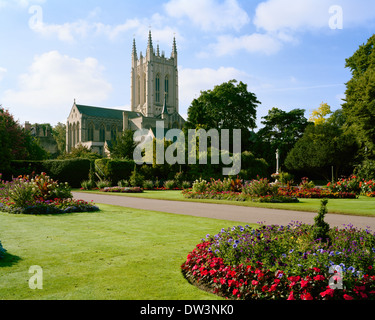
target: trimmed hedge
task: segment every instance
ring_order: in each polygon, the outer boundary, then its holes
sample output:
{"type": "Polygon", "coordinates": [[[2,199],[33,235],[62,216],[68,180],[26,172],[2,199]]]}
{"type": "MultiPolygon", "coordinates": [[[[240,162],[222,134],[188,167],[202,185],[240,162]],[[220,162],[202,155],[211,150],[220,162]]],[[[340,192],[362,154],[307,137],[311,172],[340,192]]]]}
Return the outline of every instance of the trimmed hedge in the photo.
{"type": "Polygon", "coordinates": [[[96,173],[103,178],[110,181],[113,185],[117,185],[118,181],[123,180],[129,180],[130,177],[135,167],[135,162],[131,160],[119,160],[103,159],[95,160],[95,169],[96,173]]]}
{"type": "Polygon", "coordinates": [[[12,172],[5,175],[6,179],[9,180],[15,177],[26,175],[39,174],[43,172],[47,173],[52,179],[61,182],[67,182],[72,188],[80,188],[82,180],[87,180],[90,172],[91,160],[85,159],[73,159],[69,160],[57,160],[35,161],[12,161],[11,166],[12,172]]]}

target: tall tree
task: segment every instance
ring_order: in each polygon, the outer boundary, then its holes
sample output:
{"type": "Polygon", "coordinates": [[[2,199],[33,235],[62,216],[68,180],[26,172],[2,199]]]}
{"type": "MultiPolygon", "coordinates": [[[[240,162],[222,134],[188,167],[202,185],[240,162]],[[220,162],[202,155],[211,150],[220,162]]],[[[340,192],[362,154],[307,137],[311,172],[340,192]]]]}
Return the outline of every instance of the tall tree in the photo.
{"type": "Polygon", "coordinates": [[[366,158],[375,159],[375,75],[375,34],[354,53],[354,55],[346,60],[346,67],[350,69],[352,74],[352,79],[345,85],[347,86],[345,102],[342,107],[347,119],[348,128],[355,134],[360,145],[363,151],[367,149],[366,158]]]}
{"type": "Polygon", "coordinates": [[[306,110],[300,109],[294,109],[288,112],[282,110],[277,108],[269,110],[268,115],[261,119],[265,119],[261,123],[265,126],[256,133],[256,142],[254,146],[255,150],[254,151],[257,155],[267,160],[269,164],[276,164],[275,154],[277,149],[279,150],[280,159],[282,164],[288,153],[294,146],[297,141],[301,138],[308,124],[308,122],[304,115],[306,110]]]}
{"type": "Polygon", "coordinates": [[[327,118],[326,117],[331,114],[332,114],[331,107],[326,103],[324,103],[322,102],[319,108],[313,111],[309,120],[311,122],[315,123],[316,125],[325,123],[327,120],[327,118]]]}
{"type": "Polygon", "coordinates": [[[41,148],[36,140],[27,132],[21,126],[7,110],[0,108],[0,171],[9,171],[11,160],[41,160],[47,158],[47,153],[41,148]]]}
{"type": "Polygon", "coordinates": [[[65,153],[66,151],[66,124],[60,123],[58,123],[52,130],[52,134],[58,146],[59,151],[61,155],[65,153]]]}
{"type": "Polygon", "coordinates": [[[133,154],[136,147],[136,144],[133,139],[134,133],[132,130],[126,130],[123,134],[112,141],[112,145],[109,146],[109,150],[112,158],[123,159],[133,159],[133,154]]]}
{"type": "Polygon", "coordinates": [[[250,135],[250,130],[256,128],[256,108],[260,103],[254,93],[249,92],[246,84],[232,79],[231,81],[215,86],[213,90],[202,91],[200,97],[193,101],[188,111],[188,118],[186,127],[190,129],[202,128],[207,130],[212,129],[242,129],[242,137],[243,147],[245,147],[250,135]]]}
{"type": "Polygon", "coordinates": [[[307,127],[303,136],[289,153],[285,161],[286,167],[290,170],[297,171],[307,176],[313,174],[324,178],[330,180],[333,165],[336,180],[339,175],[349,175],[353,169],[353,164],[357,150],[357,146],[354,135],[345,132],[342,127],[337,125],[337,119],[335,118],[324,123],[316,125],[312,124],[307,127]]]}

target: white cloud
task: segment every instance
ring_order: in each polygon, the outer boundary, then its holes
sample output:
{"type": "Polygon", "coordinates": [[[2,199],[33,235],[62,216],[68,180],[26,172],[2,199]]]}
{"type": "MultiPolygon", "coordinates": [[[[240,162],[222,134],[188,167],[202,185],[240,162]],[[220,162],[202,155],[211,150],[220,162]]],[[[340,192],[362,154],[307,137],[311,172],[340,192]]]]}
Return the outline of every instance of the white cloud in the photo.
{"type": "Polygon", "coordinates": [[[0,0],[0,9],[4,7],[15,5],[22,8],[27,8],[32,5],[45,3],[47,1],[45,0],[0,0]]]}
{"type": "Polygon", "coordinates": [[[0,81],[3,80],[4,76],[7,72],[7,69],[2,67],[0,67],[0,81]]]}
{"type": "Polygon", "coordinates": [[[204,68],[202,69],[180,68],[179,73],[180,98],[181,114],[185,114],[192,101],[200,96],[200,91],[212,90],[215,86],[234,79],[245,82],[251,78],[247,73],[237,69],[229,67],[227,68],[221,67],[218,69],[204,68]]]}
{"type": "Polygon", "coordinates": [[[179,19],[186,17],[191,20],[193,24],[201,28],[205,31],[221,31],[227,29],[233,29],[237,31],[250,22],[250,19],[248,15],[240,6],[236,0],[225,0],[221,2],[217,0],[171,0],[164,6],[169,16],[179,19]]]}
{"type": "Polygon", "coordinates": [[[331,6],[340,6],[343,11],[344,28],[357,24],[364,24],[370,19],[375,18],[375,2],[371,0],[302,0],[268,0],[259,4],[257,8],[254,20],[254,24],[259,28],[268,32],[287,31],[297,32],[323,28],[329,28],[330,19],[334,16],[335,12],[330,13],[331,6]]]}
{"type": "Polygon", "coordinates": [[[9,107],[16,116],[22,115],[24,121],[39,122],[55,120],[56,122],[65,120],[74,99],[83,104],[89,104],[96,105],[106,100],[112,89],[112,85],[104,79],[102,74],[103,68],[95,58],[87,58],[82,61],[77,59],[62,55],[56,51],[51,51],[40,56],[36,56],[32,64],[27,73],[19,76],[19,86],[18,90],[6,90],[3,96],[3,104],[9,107]]]}
{"type": "MultiPolygon", "coordinates": [[[[80,39],[84,39],[88,36],[104,36],[113,41],[125,34],[134,34],[140,37],[147,37],[150,25],[151,25],[154,38],[163,43],[171,44],[174,33],[178,39],[182,40],[183,38],[176,29],[165,25],[163,17],[156,13],[150,19],[127,19],[123,24],[114,25],[104,24],[100,22],[93,22],[89,20],[81,19],[77,21],[60,24],[49,24],[44,22],[32,25],[32,30],[46,37],[56,37],[61,41],[69,43],[73,43],[80,39]]],[[[90,19],[96,16],[95,12],[90,12],[90,19]]]]}
{"type": "Polygon", "coordinates": [[[282,47],[282,42],[278,38],[268,34],[255,33],[250,35],[246,35],[239,37],[230,36],[230,35],[219,36],[216,43],[210,45],[210,52],[218,56],[221,56],[235,54],[240,50],[244,50],[250,53],[260,53],[270,55],[277,53],[282,47]]]}

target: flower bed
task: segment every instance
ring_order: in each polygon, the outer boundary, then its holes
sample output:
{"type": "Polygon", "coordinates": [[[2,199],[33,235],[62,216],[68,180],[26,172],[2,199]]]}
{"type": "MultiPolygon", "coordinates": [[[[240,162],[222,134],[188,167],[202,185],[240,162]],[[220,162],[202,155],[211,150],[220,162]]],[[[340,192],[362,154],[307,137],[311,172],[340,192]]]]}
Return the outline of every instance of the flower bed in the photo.
{"type": "Polygon", "coordinates": [[[349,192],[334,192],[330,190],[323,188],[316,188],[316,187],[309,189],[304,189],[297,187],[292,187],[286,188],[279,188],[278,193],[281,195],[294,197],[302,199],[304,198],[319,199],[355,199],[359,196],[355,193],[349,192]]]}
{"type": "Polygon", "coordinates": [[[2,198],[4,199],[0,199],[0,211],[16,214],[40,215],[49,214],[59,214],[79,212],[90,212],[99,211],[99,208],[92,202],[86,202],[82,200],[66,199],[60,199],[48,200],[40,199],[26,205],[22,207],[18,206],[7,198],[2,198]]]}
{"type": "Polygon", "coordinates": [[[246,226],[223,230],[215,236],[208,235],[187,257],[186,261],[181,267],[182,273],[190,283],[199,285],[216,294],[230,299],[253,300],[261,299],[288,300],[352,300],[375,299],[375,274],[374,269],[375,247],[375,236],[368,230],[358,230],[349,225],[344,229],[332,229],[329,234],[331,241],[311,240],[310,236],[313,226],[293,223],[285,227],[281,226],[262,226],[256,230],[246,226]],[[329,269],[334,267],[338,272],[329,269]],[[339,282],[343,285],[340,290],[339,282]]]}
{"type": "Polygon", "coordinates": [[[0,181],[0,211],[17,214],[57,214],[77,212],[86,212],[97,211],[100,209],[93,204],[80,200],[74,200],[72,195],[70,186],[66,183],[59,183],[53,180],[44,173],[33,178],[27,176],[19,177],[9,182],[0,181]]]}
{"type": "Polygon", "coordinates": [[[207,199],[218,200],[241,201],[249,201],[273,203],[294,203],[299,201],[294,195],[279,194],[278,191],[279,185],[270,183],[267,179],[252,180],[254,181],[244,183],[242,180],[236,179],[235,180],[227,178],[223,180],[224,181],[211,179],[211,183],[201,179],[194,182],[192,189],[185,189],[182,193],[185,198],[192,199],[207,199]]]}
{"type": "Polygon", "coordinates": [[[143,189],[138,187],[107,187],[103,189],[100,191],[111,193],[109,192],[118,193],[142,193],[143,191],[143,189]]]}

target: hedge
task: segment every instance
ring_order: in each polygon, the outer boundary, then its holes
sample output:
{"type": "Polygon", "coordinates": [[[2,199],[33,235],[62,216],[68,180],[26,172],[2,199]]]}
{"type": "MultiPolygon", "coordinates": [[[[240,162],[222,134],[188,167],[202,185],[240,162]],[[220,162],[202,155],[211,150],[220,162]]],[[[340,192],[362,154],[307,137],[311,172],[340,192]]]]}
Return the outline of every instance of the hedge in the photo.
{"type": "Polygon", "coordinates": [[[47,173],[51,178],[60,182],[67,182],[71,187],[76,188],[81,187],[81,182],[88,179],[90,170],[91,160],[87,159],[73,159],[69,160],[57,160],[35,161],[11,161],[11,173],[4,174],[7,180],[22,175],[26,175],[39,174],[43,172],[47,173]]]}
{"type": "Polygon", "coordinates": [[[98,175],[103,178],[112,182],[113,185],[117,185],[118,181],[123,180],[129,180],[130,177],[135,167],[135,162],[131,160],[119,160],[103,159],[95,160],[95,170],[98,175]]]}

